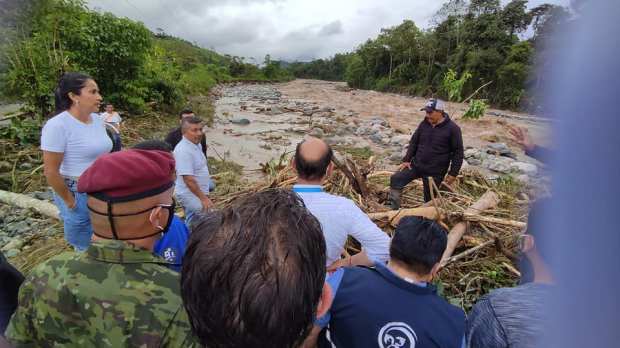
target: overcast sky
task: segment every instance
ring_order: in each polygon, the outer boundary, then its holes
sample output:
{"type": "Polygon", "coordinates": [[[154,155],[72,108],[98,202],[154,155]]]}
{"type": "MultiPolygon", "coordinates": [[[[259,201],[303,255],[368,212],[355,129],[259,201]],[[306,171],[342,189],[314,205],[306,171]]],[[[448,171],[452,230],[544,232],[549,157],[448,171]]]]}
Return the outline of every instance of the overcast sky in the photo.
{"type": "MultiPolygon", "coordinates": [[[[306,60],[329,57],[336,53],[350,51],[367,39],[378,35],[381,28],[397,25],[405,19],[411,19],[421,28],[428,27],[430,18],[440,7],[443,1],[435,0],[224,0],[89,0],[88,4],[93,9],[111,12],[118,16],[126,17],[143,22],[151,30],[162,29],[167,33],[215,50],[222,53],[246,57],[255,57],[258,64],[268,52],[274,59],[297,60],[306,60]]],[[[567,6],[570,0],[530,0],[530,8],[545,2],[567,6]]]]}

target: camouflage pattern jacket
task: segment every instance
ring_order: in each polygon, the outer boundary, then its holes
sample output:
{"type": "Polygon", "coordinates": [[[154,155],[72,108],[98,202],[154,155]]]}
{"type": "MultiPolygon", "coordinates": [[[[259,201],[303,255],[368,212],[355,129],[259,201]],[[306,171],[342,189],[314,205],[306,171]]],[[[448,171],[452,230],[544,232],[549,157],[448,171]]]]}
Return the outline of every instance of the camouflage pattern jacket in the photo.
{"type": "Polygon", "coordinates": [[[79,254],[71,252],[58,255],[34,269],[21,287],[19,294],[19,305],[7,328],[6,337],[14,346],[22,347],[197,347],[181,301],[179,274],[166,267],[166,261],[151,252],[118,240],[94,241],[85,253],[79,254]]]}

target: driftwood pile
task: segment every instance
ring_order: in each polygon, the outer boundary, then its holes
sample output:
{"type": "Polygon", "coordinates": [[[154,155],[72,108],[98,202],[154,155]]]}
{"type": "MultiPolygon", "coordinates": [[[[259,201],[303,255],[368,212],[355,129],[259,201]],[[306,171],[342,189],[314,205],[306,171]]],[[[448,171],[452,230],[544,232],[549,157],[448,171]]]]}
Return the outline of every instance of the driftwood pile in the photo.
{"type": "MultiPolygon", "coordinates": [[[[409,215],[421,216],[438,221],[448,232],[448,247],[442,259],[442,268],[438,280],[439,291],[452,302],[468,310],[480,296],[495,288],[515,285],[520,275],[516,266],[517,262],[516,239],[524,228],[529,201],[519,184],[509,179],[493,183],[489,182],[480,174],[475,171],[465,171],[459,178],[459,184],[454,187],[433,188],[433,202],[424,204],[422,200],[422,183],[418,179],[406,187],[402,199],[402,209],[395,211],[389,210],[387,203],[389,188],[389,176],[392,172],[374,170],[374,159],[370,158],[367,163],[357,163],[348,158],[334,160],[336,169],[323,188],[328,192],[350,198],[376,222],[390,236],[401,217],[409,215]]],[[[288,167],[275,174],[269,181],[220,197],[215,204],[223,206],[244,195],[270,188],[290,188],[296,181],[294,170],[288,167]]],[[[346,254],[359,253],[359,244],[351,238],[346,247],[346,254]]]]}
{"type": "MultiPolygon", "coordinates": [[[[442,258],[442,269],[437,280],[440,292],[453,303],[468,310],[478,298],[492,289],[514,285],[519,276],[516,266],[517,260],[516,239],[523,229],[529,201],[518,184],[509,180],[491,183],[475,171],[465,171],[459,178],[459,184],[452,187],[433,188],[433,201],[423,204],[421,181],[415,181],[408,185],[402,195],[402,209],[395,211],[389,210],[387,203],[389,176],[393,172],[375,171],[373,157],[363,164],[346,158],[334,161],[336,169],[323,187],[328,192],[350,198],[363,210],[390,236],[401,217],[409,215],[421,216],[435,220],[449,231],[447,249],[442,258]]],[[[235,192],[213,197],[217,206],[222,207],[243,196],[270,188],[290,188],[296,181],[295,173],[289,166],[272,175],[266,182],[235,189],[235,192]]],[[[25,271],[66,249],[60,234],[56,244],[50,249],[51,241],[28,241],[33,247],[19,255],[17,261],[25,271]]],[[[51,218],[56,218],[54,205],[6,192],[1,192],[0,199],[4,203],[34,209],[51,218]]],[[[354,254],[360,251],[359,244],[351,238],[346,247],[346,254],[354,254]]]]}

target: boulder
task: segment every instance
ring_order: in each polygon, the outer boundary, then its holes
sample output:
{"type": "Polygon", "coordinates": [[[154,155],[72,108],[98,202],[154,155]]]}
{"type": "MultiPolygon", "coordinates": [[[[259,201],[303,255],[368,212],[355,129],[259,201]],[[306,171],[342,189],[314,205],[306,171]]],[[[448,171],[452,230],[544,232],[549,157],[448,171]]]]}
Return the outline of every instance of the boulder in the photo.
{"type": "Polygon", "coordinates": [[[534,164],[529,163],[525,162],[514,162],[512,163],[511,164],[511,168],[515,171],[531,176],[536,175],[538,172],[538,167],[534,164]]]}
{"type": "Polygon", "coordinates": [[[250,120],[246,118],[234,118],[230,120],[231,123],[236,124],[242,125],[246,125],[250,124],[250,120]]]}
{"type": "Polygon", "coordinates": [[[396,145],[404,146],[404,145],[408,144],[410,140],[410,136],[401,134],[402,135],[397,135],[392,137],[391,140],[391,144],[396,145]]]}
{"type": "Polygon", "coordinates": [[[375,116],[368,122],[372,125],[373,125],[377,124],[382,126],[387,127],[389,124],[385,119],[379,116],[375,116]]]}
{"type": "Polygon", "coordinates": [[[508,157],[515,159],[516,159],[516,154],[514,154],[510,148],[504,143],[492,143],[487,146],[487,153],[492,154],[508,157]]]}
{"type": "Polygon", "coordinates": [[[528,175],[524,174],[519,174],[521,175],[516,176],[516,180],[525,185],[529,184],[530,182],[530,177],[528,175]]]}
{"type": "Polygon", "coordinates": [[[323,129],[319,128],[320,127],[315,127],[308,133],[309,135],[314,137],[321,138],[325,135],[323,129]]]}
{"type": "Polygon", "coordinates": [[[511,172],[511,166],[512,160],[507,158],[496,156],[490,156],[483,161],[482,165],[488,169],[500,173],[507,174],[511,172]]]}
{"type": "Polygon", "coordinates": [[[369,136],[370,140],[378,144],[381,144],[383,138],[381,134],[377,133],[373,134],[372,134],[369,136]]]}
{"type": "Polygon", "coordinates": [[[377,134],[375,133],[383,132],[386,128],[379,124],[372,124],[372,126],[370,128],[372,132],[372,133],[377,134]]]}
{"type": "Polygon", "coordinates": [[[285,112],[283,108],[276,106],[275,106],[270,109],[272,110],[267,111],[266,114],[271,115],[277,115],[281,114],[285,112]]]}

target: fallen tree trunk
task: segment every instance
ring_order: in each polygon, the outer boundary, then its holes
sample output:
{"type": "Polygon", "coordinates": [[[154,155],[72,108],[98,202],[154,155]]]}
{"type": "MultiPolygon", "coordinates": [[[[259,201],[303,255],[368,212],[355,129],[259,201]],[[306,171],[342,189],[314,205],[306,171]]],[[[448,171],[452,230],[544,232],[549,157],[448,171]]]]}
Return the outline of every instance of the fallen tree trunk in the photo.
{"type": "Polygon", "coordinates": [[[418,208],[411,208],[396,210],[374,213],[369,213],[368,216],[373,220],[378,220],[387,218],[392,226],[396,226],[401,219],[406,216],[416,216],[423,217],[429,219],[438,220],[441,216],[441,212],[437,208],[433,207],[420,207],[418,208]]]}
{"type": "Polygon", "coordinates": [[[527,224],[523,222],[498,218],[483,216],[473,213],[467,213],[467,212],[463,214],[463,219],[467,221],[502,225],[515,227],[520,228],[525,228],[527,224]]]}
{"type": "MultiPolygon", "coordinates": [[[[488,191],[482,196],[468,208],[467,208],[463,216],[478,216],[477,214],[485,210],[495,207],[499,202],[499,197],[494,191],[488,191]]],[[[448,239],[446,249],[442,257],[442,264],[444,264],[452,255],[458,244],[467,230],[467,222],[459,222],[451,229],[448,235],[448,239]]]]}
{"type": "Polygon", "coordinates": [[[59,220],[59,215],[58,208],[53,204],[49,202],[36,199],[28,196],[7,191],[0,190],[0,202],[13,206],[25,209],[32,209],[42,215],[59,220]]]}

